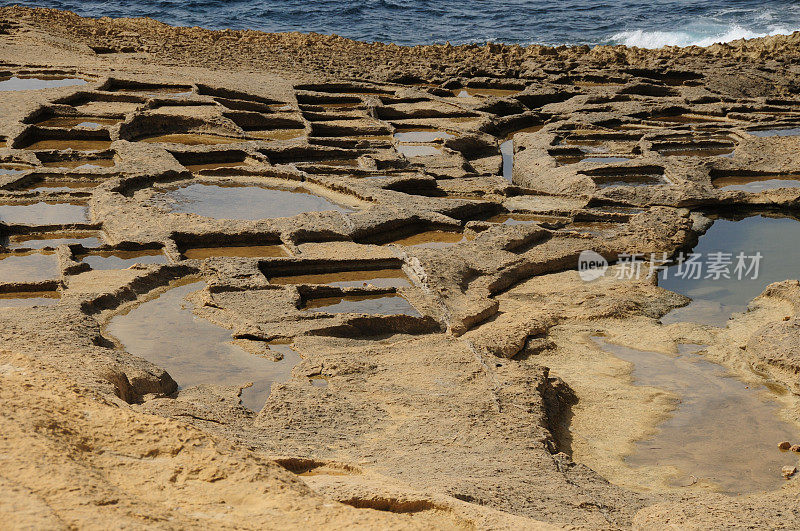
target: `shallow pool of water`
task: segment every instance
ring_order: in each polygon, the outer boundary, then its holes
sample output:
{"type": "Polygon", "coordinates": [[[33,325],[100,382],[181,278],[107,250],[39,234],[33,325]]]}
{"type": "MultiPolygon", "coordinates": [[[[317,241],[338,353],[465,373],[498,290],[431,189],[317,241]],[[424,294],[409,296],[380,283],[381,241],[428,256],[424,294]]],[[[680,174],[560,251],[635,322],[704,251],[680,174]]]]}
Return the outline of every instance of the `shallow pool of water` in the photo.
{"type": "Polygon", "coordinates": [[[281,257],[290,255],[282,245],[276,244],[271,245],[228,246],[187,248],[182,254],[187,259],[203,259],[217,257],[235,257],[252,258],[275,257],[281,257]]]}
{"type": "Polygon", "coordinates": [[[192,304],[185,300],[186,296],[205,287],[205,282],[200,281],[176,286],[161,294],[112,318],[105,328],[105,332],[114,338],[130,353],[143,358],[167,370],[181,387],[208,384],[236,386],[252,381],[254,385],[242,391],[241,399],[243,404],[251,410],[260,411],[269,395],[272,383],[289,380],[292,368],[300,361],[300,356],[289,348],[281,350],[284,359],[278,362],[251,354],[232,342],[231,331],[199,317],[192,312],[192,304]]]}
{"type": "Polygon", "coordinates": [[[87,116],[54,116],[36,124],[41,127],[66,128],[71,128],[78,127],[92,129],[99,129],[106,126],[111,126],[124,121],[120,118],[107,118],[87,116]]]}
{"type": "Polygon", "coordinates": [[[305,306],[306,310],[330,313],[348,313],[374,315],[406,315],[418,317],[422,315],[404,298],[398,294],[377,294],[375,295],[352,295],[312,299],[307,300],[305,306]]]}
{"type": "Polygon", "coordinates": [[[515,135],[519,133],[531,133],[536,132],[542,129],[543,125],[537,125],[518,130],[511,133],[506,137],[505,141],[500,144],[500,149],[502,157],[502,173],[504,178],[510,182],[512,181],[514,156],[514,145],[513,140],[515,135]]]}
{"type": "Polygon", "coordinates": [[[46,306],[52,306],[57,304],[60,299],[60,293],[55,291],[48,292],[28,292],[0,293],[0,308],[19,307],[46,306]]]}
{"type": "Polygon", "coordinates": [[[637,442],[635,452],[624,460],[632,466],[673,466],[679,471],[669,482],[677,486],[687,486],[695,482],[710,482],[722,492],[735,494],[776,489],[785,481],[781,476],[781,466],[797,464],[796,454],[779,452],[777,445],[783,440],[797,440],[797,428],[780,420],[778,404],[770,399],[770,394],[764,387],[748,385],[730,375],[719,365],[706,361],[695,352],[701,348],[695,345],[680,345],[679,353],[674,356],[622,347],[595,337],[595,342],[604,350],[634,365],[632,376],[636,385],[657,387],[674,393],[681,398],[669,419],[659,425],[658,431],[652,438],[637,442]]]}
{"type": "Polygon", "coordinates": [[[0,175],[16,175],[24,173],[33,168],[26,165],[10,163],[0,163],[0,175]]]}
{"type": "Polygon", "coordinates": [[[466,98],[473,97],[501,97],[499,98],[510,96],[519,93],[520,89],[507,89],[481,88],[468,87],[454,90],[453,93],[456,97],[466,98]]]}
{"type": "Polygon", "coordinates": [[[759,137],[789,136],[795,136],[800,135],[800,127],[793,127],[791,128],[770,129],[758,130],[754,130],[748,131],[751,135],[759,137]]]}
{"type": "Polygon", "coordinates": [[[685,149],[677,149],[659,150],[659,153],[665,156],[678,156],[701,157],[726,156],[730,155],[735,151],[735,147],[705,148],[695,148],[689,147],[685,149]]]}
{"type": "Polygon", "coordinates": [[[268,281],[272,284],[284,285],[295,284],[321,284],[340,287],[359,287],[369,285],[377,287],[403,287],[411,285],[401,269],[382,269],[381,270],[351,271],[323,273],[270,277],[268,281]]]}
{"type": "Polygon", "coordinates": [[[687,306],[674,310],[662,318],[662,322],[692,321],[723,327],[732,313],[744,311],[749,301],[760,294],[769,283],[800,277],[797,265],[800,261],[800,222],[791,218],[776,218],[756,215],[737,221],[719,218],[700,239],[692,252],[702,254],[702,262],[706,262],[711,252],[732,253],[729,278],[705,278],[708,274],[708,268],[704,266],[700,279],[678,277],[679,265],[673,265],[659,275],[659,286],[686,295],[694,300],[687,306]],[[742,251],[747,257],[760,252],[762,256],[759,266],[758,277],[754,280],[749,274],[740,279],[734,272],[736,257],[742,251]]]}
{"type": "Polygon", "coordinates": [[[401,142],[419,142],[421,143],[454,138],[455,135],[448,133],[449,132],[429,128],[407,129],[403,128],[394,133],[394,138],[401,142]]]}
{"type": "Polygon", "coordinates": [[[232,168],[240,167],[246,165],[246,162],[242,161],[232,161],[228,162],[215,162],[192,164],[184,164],[184,167],[189,171],[195,173],[205,170],[214,170],[232,168]]]}
{"type": "Polygon", "coordinates": [[[305,135],[305,129],[296,128],[292,129],[282,129],[260,130],[247,130],[246,134],[250,137],[257,139],[270,140],[289,140],[301,137],[305,135]]]}
{"type": "Polygon", "coordinates": [[[81,169],[91,169],[105,167],[111,167],[115,165],[114,159],[109,158],[105,159],[101,158],[96,159],[84,159],[62,160],[47,161],[42,163],[44,167],[54,168],[81,169]]]}
{"type": "Polygon", "coordinates": [[[796,176],[783,175],[741,176],[732,175],[713,179],[713,185],[718,188],[724,191],[743,191],[753,193],[759,193],[766,190],[785,188],[795,188],[800,187],[800,178],[796,176]]]}
{"type": "Polygon", "coordinates": [[[415,157],[424,157],[440,155],[444,153],[441,147],[429,145],[398,144],[396,148],[398,152],[406,157],[412,158],[415,157]]]}
{"type": "Polygon", "coordinates": [[[0,81],[0,91],[10,91],[37,90],[70,86],[83,85],[87,83],[87,81],[77,78],[60,77],[56,76],[30,77],[17,77],[16,76],[0,81]]]}
{"type": "Polygon", "coordinates": [[[85,204],[73,203],[57,203],[39,202],[31,204],[0,204],[0,221],[9,224],[18,224],[34,226],[39,226],[55,224],[63,224],[84,223],[88,222],[88,208],[85,204]]]}
{"type": "Polygon", "coordinates": [[[346,213],[354,210],[334,203],[323,197],[314,194],[300,187],[291,190],[270,188],[255,186],[226,186],[203,184],[193,184],[163,193],[173,212],[190,213],[218,219],[252,220],[295,216],[307,212],[336,211],[346,213]]]}
{"type": "Polygon", "coordinates": [[[24,149],[37,151],[50,150],[66,150],[70,149],[78,151],[101,151],[109,149],[111,145],[111,140],[73,139],[43,139],[27,145],[24,149]]]}
{"type": "Polygon", "coordinates": [[[86,248],[97,247],[103,243],[98,232],[94,231],[78,231],[74,232],[63,232],[41,233],[22,235],[14,235],[9,237],[8,247],[12,249],[25,248],[33,249],[54,248],[60,245],[79,244],[86,248]]]}
{"type": "Polygon", "coordinates": [[[101,183],[97,181],[88,181],[70,180],[66,179],[60,180],[52,179],[54,180],[47,180],[37,183],[26,188],[27,191],[36,192],[74,192],[87,191],[100,185],[101,183]]]}
{"type": "Polygon", "coordinates": [[[60,269],[57,257],[51,253],[31,253],[22,255],[8,254],[0,254],[0,282],[4,283],[17,282],[37,282],[47,280],[57,279],[60,275],[60,269]]]}
{"type": "Polygon", "coordinates": [[[426,231],[396,240],[389,242],[393,244],[410,247],[431,248],[438,248],[445,247],[466,241],[468,240],[463,233],[457,232],[443,231],[436,230],[432,231],[426,231]]]}
{"type": "Polygon", "coordinates": [[[98,251],[82,257],[81,261],[87,264],[94,270],[126,269],[137,264],[167,264],[167,259],[162,250],[149,250],[127,251],[113,250],[115,251],[98,251]]]}
{"type": "Polygon", "coordinates": [[[233,143],[243,142],[247,140],[243,138],[232,137],[210,134],[201,134],[168,134],[149,136],[139,138],[135,141],[147,143],[173,143],[192,146],[199,145],[211,145],[233,143]]]}
{"type": "Polygon", "coordinates": [[[563,218],[521,213],[506,213],[502,214],[498,214],[487,219],[488,222],[509,225],[527,224],[536,222],[539,223],[557,223],[563,221],[563,218]]]}

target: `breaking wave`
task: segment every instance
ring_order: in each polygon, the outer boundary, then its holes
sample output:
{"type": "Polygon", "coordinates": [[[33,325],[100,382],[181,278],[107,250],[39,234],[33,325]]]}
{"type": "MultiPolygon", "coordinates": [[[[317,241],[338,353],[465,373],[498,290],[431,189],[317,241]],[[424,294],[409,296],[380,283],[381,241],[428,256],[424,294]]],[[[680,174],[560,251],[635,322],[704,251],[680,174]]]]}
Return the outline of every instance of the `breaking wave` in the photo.
{"type": "Polygon", "coordinates": [[[788,35],[796,31],[800,31],[800,28],[793,28],[775,27],[763,32],[753,31],[736,24],[726,27],[711,27],[707,29],[689,29],[681,31],[653,31],[639,30],[625,31],[617,33],[610,38],[610,43],[643,48],[658,48],[666,46],[709,46],[716,43],[725,43],[740,39],[749,39],[775,35],[788,35]]]}

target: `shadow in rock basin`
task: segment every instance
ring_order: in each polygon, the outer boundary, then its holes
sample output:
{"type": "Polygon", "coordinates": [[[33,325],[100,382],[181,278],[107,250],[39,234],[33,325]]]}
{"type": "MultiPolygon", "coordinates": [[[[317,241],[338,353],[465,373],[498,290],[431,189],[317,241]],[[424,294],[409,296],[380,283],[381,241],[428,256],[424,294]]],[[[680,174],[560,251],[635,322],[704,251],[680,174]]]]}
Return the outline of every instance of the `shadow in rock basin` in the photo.
{"type": "Polygon", "coordinates": [[[784,481],[781,476],[781,466],[796,464],[796,454],[777,450],[778,442],[797,439],[798,429],[778,418],[779,407],[765,388],[750,386],[727,374],[722,367],[704,360],[695,352],[702,347],[695,345],[679,345],[678,355],[671,355],[634,349],[611,344],[599,338],[593,340],[604,350],[634,365],[632,376],[635,385],[656,387],[676,394],[681,398],[671,417],[660,425],[657,433],[651,438],[637,443],[634,453],[624,460],[633,467],[650,466],[673,467],[677,470],[670,482],[676,486],[687,486],[697,482],[709,482],[722,492],[736,494],[777,489],[784,481]]]}
{"type": "Polygon", "coordinates": [[[209,384],[225,386],[239,386],[252,381],[252,386],[244,389],[241,396],[242,404],[254,411],[260,411],[269,395],[272,382],[286,381],[290,377],[292,368],[300,361],[299,355],[289,348],[278,348],[283,357],[281,361],[275,361],[251,354],[232,342],[231,331],[196,316],[192,311],[192,304],[186,300],[186,296],[206,287],[204,281],[194,281],[187,284],[179,284],[159,295],[112,318],[105,327],[105,332],[117,340],[127,352],[145,359],[167,370],[182,388],[198,385],[209,384]]]}
{"type": "Polygon", "coordinates": [[[170,210],[177,213],[190,213],[218,219],[254,220],[272,218],[289,217],[308,212],[336,211],[344,213],[352,212],[353,210],[332,202],[325,198],[316,195],[300,187],[291,190],[252,186],[225,186],[205,184],[191,184],[187,186],[165,192],[164,197],[168,202],[170,210]]]}
{"type": "MultiPolygon", "coordinates": [[[[800,222],[792,218],[770,217],[756,215],[736,221],[727,219],[717,219],[699,241],[691,252],[701,254],[702,270],[701,279],[679,277],[679,265],[670,266],[659,275],[659,286],[693,298],[688,306],[674,310],[661,319],[666,324],[682,321],[690,321],[723,327],[732,313],[745,311],[750,300],[759,295],[769,283],[800,277],[798,266],[800,262],[800,222]],[[730,278],[707,278],[709,255],[720,252],[732,253],[729,274],[730,278]],[[762,256],[757,278],[752,278],[752,273],[740,279],[734,272],[739,252],[748,257],[760,252],[762,256]]],[[[745,265],[749,267],[752,260],[746,260],[745,265]]]]}

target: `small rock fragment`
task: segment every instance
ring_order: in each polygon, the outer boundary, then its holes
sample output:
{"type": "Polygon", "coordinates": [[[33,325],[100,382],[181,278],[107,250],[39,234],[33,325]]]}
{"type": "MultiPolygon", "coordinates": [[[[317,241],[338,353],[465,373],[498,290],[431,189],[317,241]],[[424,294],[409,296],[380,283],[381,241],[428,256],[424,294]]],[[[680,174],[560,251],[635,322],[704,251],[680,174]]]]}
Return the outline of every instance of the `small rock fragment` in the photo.
{"type": "Polygon", "coordinates": [[[782,441],[784,442],[779,443],[778,448],[783,451],[787,451],[788,450],[792,447],[791,443],[787,441],[782,441]]]}
{"type": "Polygon", "coordinates": [[[783,321],[788,321],[790,320],[790,316],[785,316],[783,319],[783,321]]]}
{"type": "Polygon", "coordinates": [[[789,479],[792,476],[797,472],[797,468],[794,466],[783,466],[781,471],[782,475],[785,479],[789,479]]]}
{"type": "Polygon", "coordinates": [[[793,445],[790,447],[790,451],[797,453],[800,453],[800,445],[793,445]]]}

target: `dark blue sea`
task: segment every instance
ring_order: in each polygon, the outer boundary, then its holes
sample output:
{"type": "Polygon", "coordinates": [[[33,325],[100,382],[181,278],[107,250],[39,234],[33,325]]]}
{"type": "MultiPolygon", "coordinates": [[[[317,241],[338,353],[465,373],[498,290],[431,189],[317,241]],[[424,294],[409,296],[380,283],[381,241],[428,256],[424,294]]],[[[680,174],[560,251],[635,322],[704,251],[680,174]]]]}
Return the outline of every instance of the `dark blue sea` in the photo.
{"type": "Polygon", "coordinates": [[[617,43],[647,47],[659,47],[665,45],[704,45],[772,34],[788,34],[800,28],[800,2],[781,0],[735,0],[723,1],[677,0],[646,2],[627,0],[463,0],[456,1],[400,0],[132,0],[123,2],[88,0],[0,0],[0,5],[18,4],[71,10],[83,16],[150,17],[172,25],[197,26],[214,29],[254,29],[273,32],[286,31],[333,33],[360,40],[404,44],[494,42],[529,44],[580,44],[617,43]]]}

